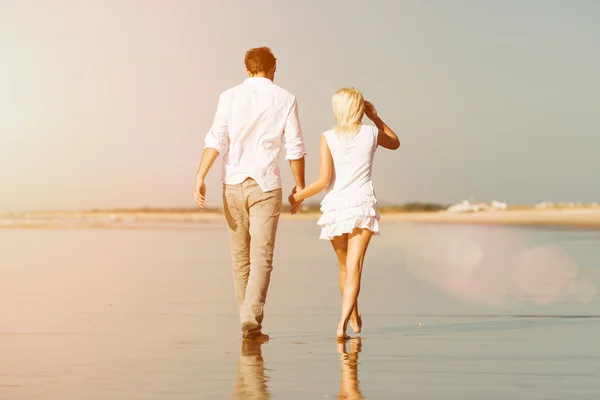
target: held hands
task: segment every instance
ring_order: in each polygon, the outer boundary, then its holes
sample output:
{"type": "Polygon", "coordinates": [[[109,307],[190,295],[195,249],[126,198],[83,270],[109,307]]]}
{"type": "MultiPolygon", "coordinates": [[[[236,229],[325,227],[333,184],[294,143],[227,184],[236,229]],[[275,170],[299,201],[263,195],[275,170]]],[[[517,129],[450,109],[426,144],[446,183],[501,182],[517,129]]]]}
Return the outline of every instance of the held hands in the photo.
{"type": "Polygon", "coordinates": [[[204,181],[204,179],[197,177],[196,184],[194,190],[194,195],[196,203],[200,208],[204,208],[206,204],[206,187],[204,181]]]}
{"type": "Polygon", "coordinates": [[[378,115],[376,110],[372,103],[368,101],[364,101],[364,108],[365,114],[370,120],[374,121],[378,119],[378,115]]]}
{"type": "Polygon", "coordinates": [[[302,203],[302,200],[298,201],[295,196],[296,193],[302,189],[298,187],[294,187],[293,191],[292,192],[288,198],[291,207],[290,209],[291,215],[296,214],[302,203]]]}

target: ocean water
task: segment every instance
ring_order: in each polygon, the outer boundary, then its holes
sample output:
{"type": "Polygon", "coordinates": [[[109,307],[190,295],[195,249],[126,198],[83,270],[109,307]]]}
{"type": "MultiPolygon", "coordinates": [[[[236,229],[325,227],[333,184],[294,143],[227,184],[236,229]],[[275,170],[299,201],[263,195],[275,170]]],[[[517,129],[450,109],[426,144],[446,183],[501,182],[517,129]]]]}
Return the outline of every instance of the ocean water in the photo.
{"type": "Polygon", "coordinates": [[[597,399],[600,395],[600,296],[600,232],[476,226],[382,223],[382,235],[373,239],[366,258],[359,306],[364,320],[363,332],[344,345],[334,339],[340,304],[336,259],[328,242],[319,240],[315,221],[287,220],[281,222],[263,328],[272,338],[266,343],[241,341],[232,284],[228,238],[224,223],[214,222],[118,229],[0,229],[0,399],[128,399],[319,399],[323,398],[380,399],[597,399]]]}

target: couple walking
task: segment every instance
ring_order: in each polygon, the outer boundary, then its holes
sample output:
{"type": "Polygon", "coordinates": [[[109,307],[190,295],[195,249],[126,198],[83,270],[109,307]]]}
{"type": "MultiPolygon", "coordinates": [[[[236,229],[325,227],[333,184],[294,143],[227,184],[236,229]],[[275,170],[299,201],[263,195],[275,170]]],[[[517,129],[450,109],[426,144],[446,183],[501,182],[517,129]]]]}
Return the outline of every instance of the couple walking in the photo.
{"type": "Polygon", "coordinates": [[[271,276],[275,240],[282,203],[282,187],[278,158],[283,147],[295,181],[295,186],[289,198],[292,214],[296,213],[304,200],[326,189],[327,193],[321,204],[322,215],[318,222],[321,229],[320,239],[330,240],[339,262],[342,299],[341,315],[336,334],[339,339],[348,339],[346,332],[349,323],[356,333],[361,332],[362,322],[357,303],[364,257],[372,235],[377,235],[379,218],[371,176],[374,154],[378,146],[394,150],[400,146],[398,137],[382,120],[371,103],[364,101],[361,93],[353,88],[341,89],[334,94],[332,102],[336,126],[321,135],[319,177],[312,183],[305,186],[305,150],[297,103],[294,95],[273,83],[276,67],[276,59],[268,47],[248,49],[244,58],[248,77],[243,83],[223,92],[220,96],[213,123],[205,139],[205,147],[197,174],[194,193],[197,206],[204,207],[206,203],[205,178],[219,154],[223,159],[223,204],[230,235],[234,282],[243,338],[250,339],[266,337],[262,332],[263,311],[271,276]],[[361,124],[364,114],[374,122],[375,126],[361,124]]]}

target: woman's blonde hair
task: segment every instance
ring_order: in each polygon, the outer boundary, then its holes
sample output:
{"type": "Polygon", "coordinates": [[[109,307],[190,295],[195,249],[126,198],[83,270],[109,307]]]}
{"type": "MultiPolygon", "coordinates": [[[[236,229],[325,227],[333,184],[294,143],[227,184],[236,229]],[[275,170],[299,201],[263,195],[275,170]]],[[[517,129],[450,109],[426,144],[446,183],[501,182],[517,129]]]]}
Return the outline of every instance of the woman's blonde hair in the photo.
{"type": "Polygon", "coordinates": [[[364,114],[364,99],[360,91],[355,88],[344,88],[339,90],[333,95],[332,102],[334,117],[337,123],[333,130],[339,135],[349,135],[356,134],[360,128],[364,114]]]}

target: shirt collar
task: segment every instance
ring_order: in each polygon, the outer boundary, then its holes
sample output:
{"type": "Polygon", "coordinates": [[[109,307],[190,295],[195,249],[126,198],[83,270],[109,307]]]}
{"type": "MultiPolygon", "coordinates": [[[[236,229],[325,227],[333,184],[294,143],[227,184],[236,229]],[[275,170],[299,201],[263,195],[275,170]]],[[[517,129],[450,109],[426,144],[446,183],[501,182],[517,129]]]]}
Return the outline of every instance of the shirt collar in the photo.
{"type": "Polygon", "coordinates": [[[244,83],[266,83],[270,84],[274,83],[269,79],[264,77],[249,77],[244,80],[244,83]]]}

